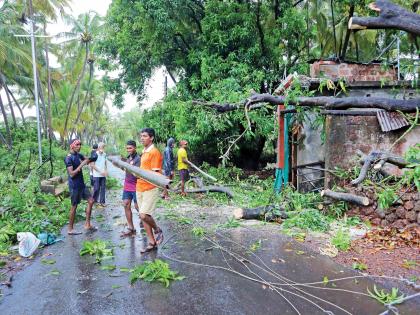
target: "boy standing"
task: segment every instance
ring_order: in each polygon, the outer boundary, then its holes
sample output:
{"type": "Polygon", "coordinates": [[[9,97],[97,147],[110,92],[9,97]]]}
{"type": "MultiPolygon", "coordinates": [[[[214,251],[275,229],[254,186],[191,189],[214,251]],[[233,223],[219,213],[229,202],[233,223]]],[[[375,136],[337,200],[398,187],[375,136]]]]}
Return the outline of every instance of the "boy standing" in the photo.
{"type": "Polygon", "coordinates": [[[189,163],[186,148],[188,144],[189,143],[185,140],[181,140],[179,144],[180,144],[180,148],[179,148],[177,153],[178,161],[178,167],[179,173],[181,180],[181,194],[182,196],[186,196],[185,190],[185,186],[186,180],[187,182],[189,178],[188,161],[189,163]]]}
{"type": "MultiPolygon", "coordinates": [[[[145,248],[141,250],[141,253],[145,253],[157,249],[157,247],[163,240],[163,232],[156,224],[152,216],[156,206],[159,196],[159,191],[158,187],[140,178],[137,179],[136,189],[137,199],[140,206],[139,212],[148,240],[148,244],[145,248]]],[[[153,142],[155,137],[155,131],[151,128],[143,128],[140,133],[140,138],[144,147],[140,161],[140,168],[146,170],[160,172],[162,164],[162,156],[158,149],[154,146],[153,142]]]]}
{"type": "MultiPolygon", "coordinates": [[[[136,235],[136,230],[134,227],[131,206],[132,201],[134,201],[134,205],[137,211],[139,211],[136,195],[136,189],[137,177],[130,173],[126,171],[122,198],[123,200],[125,213],[127,221],[128,226],[127,231],[122,233],[120,237],[131,237],[136,235]]],[[[128,140],[126,146],[126,150],[128,154],[127,158],[123,160],[131,165],[139,167],[140,165],[140,157],[136,151],[136,142],[133,140],[128,140]]]]}
{"type": "Polygon", "coordinates": [[[94,202],[89,190],[85,185],[83,177],[82,168],[85,165],[89,163],[89,160],[79,153],[81,148],[81,141],[77,139],[70,140],[70,153],[66,157],[64,161],[67,169],[68,177],[68,182],[71,200],[71,205],[69,219],[68,234],[73,235],[82,234],[74,230],[74,223],[77,206],[81,202],[81,198],[87,200],[86,217],[86,221],[84,226],[86,230],[96,230],[96,228],[91,225],[90,220],[92,207],[94,202]]]}
{"type": "Polygon", "coordinates": [[[105,189],[106,185],[107,167],[106,153],[104,151],[105,144],[101,141],[98,145],[97,156],[97,160],[92,164],[93,169],[94,187],[93,197],[96,203],[100,202],[98,206],[105,207],[105,189]]]}

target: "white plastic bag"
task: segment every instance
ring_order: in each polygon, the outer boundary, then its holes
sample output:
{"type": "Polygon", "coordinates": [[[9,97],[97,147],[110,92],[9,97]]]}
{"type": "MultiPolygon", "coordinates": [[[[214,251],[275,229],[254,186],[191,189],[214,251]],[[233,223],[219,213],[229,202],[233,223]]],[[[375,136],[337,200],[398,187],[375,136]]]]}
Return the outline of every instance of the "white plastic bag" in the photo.
{"type": "Polygon", "coordinates": [[[24,257],[28,257],[32,255],[39,245],[40,244],[40,240],[39,239],[35,237],[35,235],[29,232],[20,232],[18,233],[17,234],[17,239],[19,242],[19,254],[24,257]]]}

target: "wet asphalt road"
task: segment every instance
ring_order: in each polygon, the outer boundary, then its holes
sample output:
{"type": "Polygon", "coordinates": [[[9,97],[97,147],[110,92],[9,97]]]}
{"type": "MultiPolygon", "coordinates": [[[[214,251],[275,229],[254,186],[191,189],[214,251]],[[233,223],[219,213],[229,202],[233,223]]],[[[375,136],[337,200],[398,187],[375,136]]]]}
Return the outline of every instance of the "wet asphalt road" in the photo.
{"type": "MultiPolygon", "coordinates": [[[[373,282],[364,278],[335,282],[335,287],[330,280],[358,274],[335,263],[326,257],[311,252],[300,244],[281,234],[268,235],[263,228],[252,228],[244,227],[220,230],[220,234],[211,234],[207,240],[192,236],[189,226],[181,226],[172,219],[159,218],[165,233],[165,243],[158,252],[141,255],[140,250],[145,244],[140,233],[134,238],[120,240],[119,234],[123,227],[115,224],[124,218],[120,202],[120,191],[114,191],[108,194],[108,207],[104,210],[95,210],[96,224],[101,229],[94,233],[75,236],[66,236],[64,241],[39,251],[34,263],[14,276],[12,288],[3,290],[4,296],[0,302],[0,314],[214,314],[324,314],[329,311],[333,314],[346,314],[369,315],[381,313],[384,309],[380,304],[367,296],[340,291],[342,289],[366,293],[366,287],[373,287],[373,282]],[[119,271],[123,267],[129,268],[156,257],[166,260],[172,269],[187,277],[183,280],[172,282],[168,289],[158,283],[137,282],[133,285],[129,285],[129,273],[119,271]],[[114,250],[115,258],[103,263],[117,265],[116,271],[101,270],[100,265],[94,263],[94,257],[78,255],[84,239],[107,239],[116,246],[114,250]],[[301,286],[293,288],[285,282],[284,277],[302,283],[321,281],[327,276],[330,281],[326,284],[317,284],[318,288],[301,286]],[[279,283],[284,285],[275,290],[266,284],[248,279],[243,276],[259,280],[279,283]],[[247,249],[258,239],[263,240],[260,248],[255,251],[256,256],[247,249]],[[54,265],[46,265],[41,262],[42,258],[56,260],[54,265]]],[[[401,314],[419,314],[420,304],[418,300],[402,305],[399,309],[401,314]]],[[[111,175],[121,177],[119,170],[112,170],[111,175]]]]}

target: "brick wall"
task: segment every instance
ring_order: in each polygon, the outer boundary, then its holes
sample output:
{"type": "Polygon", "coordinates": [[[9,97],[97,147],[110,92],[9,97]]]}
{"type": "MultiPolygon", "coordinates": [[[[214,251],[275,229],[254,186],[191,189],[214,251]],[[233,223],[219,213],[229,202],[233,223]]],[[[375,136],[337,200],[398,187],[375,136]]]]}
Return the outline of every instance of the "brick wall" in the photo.
{"type": "Polygon", "coordinates": [[[385,80],[390,81],[397,80],[397,73],[396,68],[392,66],[385,70],[381,64],[356,64],[338,63],[334,61],[324,61],[320,60],[313,63],[310,67],[310,75],[312,78],[327,77],[331,79],[344,79],[348,82],[363,81],[378,81],[385,80]]]}

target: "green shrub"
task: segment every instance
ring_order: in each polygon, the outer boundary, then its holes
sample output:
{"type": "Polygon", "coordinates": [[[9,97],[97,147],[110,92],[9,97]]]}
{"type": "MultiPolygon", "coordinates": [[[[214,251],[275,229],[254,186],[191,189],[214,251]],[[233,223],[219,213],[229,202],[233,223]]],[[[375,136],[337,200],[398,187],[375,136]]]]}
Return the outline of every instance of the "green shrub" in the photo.
{"type": "Polygon", "coordinates": [[[169,266],[165,261],[158,259],[153,260],[155,261],[147,261],[140,265],[135,266],[131,274],[130,279],[131,284],[135,283],[138,279],[148,282],[160,282],[168,288],[170,281],[181,280],[185,278],[184,276],[180,276],[177,271],[172,271],[169,266]]]}
{"type": "Polygon", "coordinates": [[[351,240],[350,235],[348,231],[343,229],[339,229],[331,240],[332,245],[333,245],[338,249],[342,251],[346,251],[350,248],[351,244],[351,240]]]}
{"type": "Polygon", "coordinates": [[[328,231],[330,224],[330,219],[317,210],[313,209],[307,209],[309,210],[304,210],[295,214],[291,217],[285,220],[282,226],[285,228],[292,228],[294,227],[306,230],[321,231],[328,231]]]}

